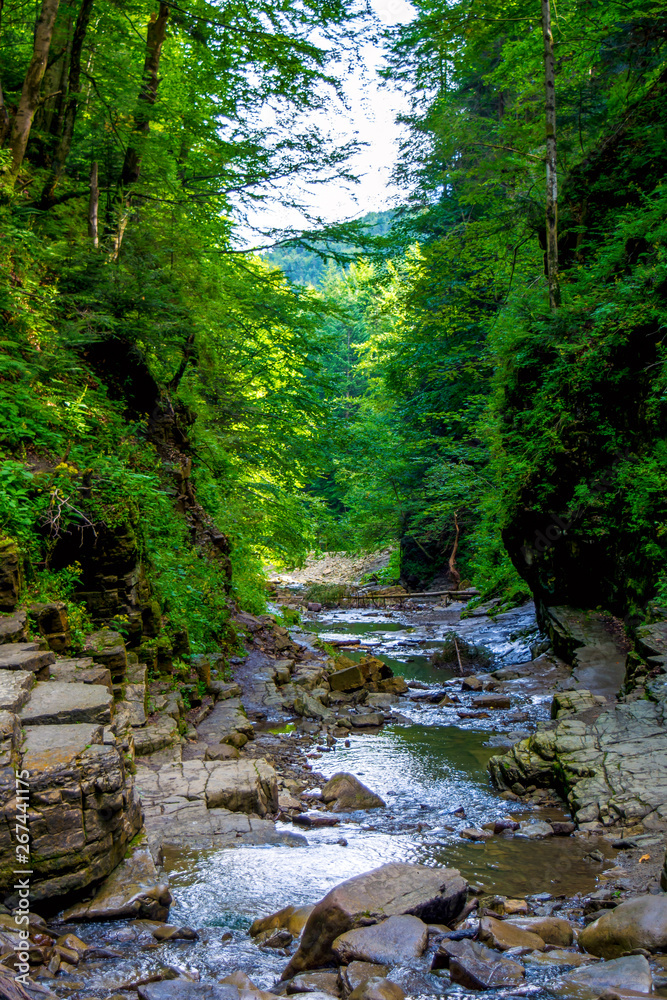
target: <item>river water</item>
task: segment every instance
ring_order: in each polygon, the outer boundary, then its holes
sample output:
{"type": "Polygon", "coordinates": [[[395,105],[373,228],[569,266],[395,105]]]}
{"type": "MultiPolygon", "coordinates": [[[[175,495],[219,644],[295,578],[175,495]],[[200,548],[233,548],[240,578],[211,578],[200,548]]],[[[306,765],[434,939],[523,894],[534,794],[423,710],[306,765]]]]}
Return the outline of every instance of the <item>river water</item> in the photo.
{"type": "MultiPolygon", "coordinates": [[[[198,929],[200,941],[155,945],[149,932],[119,924],[80,925],[81,936],[120,949],[123,960],[86,963],[85,983],[58,978],[52,985],[61,996],[108,996],[124,985],[160,972],[168,965],[214,981],[240,968],[265,990],[273,985],[287,962],[285,955],[257,948],[246,932],[253,919],[287,905],[313,903],[339,882],[389,861],[406,861],[433,866],[456,867],[481,891],[515,897],[544,893],[551,897],[589,893],[607,864],[595,864],[583,857],[597,844],[575,838],[553,838],[535,841],[498,837],[477,845],[462,839],[457,831],[508,815],[524,820],[536,807],[502,799],[490,784],[485,764],[499,747],[532,730],[537,719],[548,717],[549,696],[520,698],[520,724],[508,719],[461,719],[456,711],[402,698],[399,708],[406,722],[386,726],[377,733],[351,734],[348,748],[341,739],[330,752],[315,751],[312,766],[326,777],[338,771],[350,771],[386,800],[387,809],[344,816],[337,827],[309,830],[301,846],[241,847],[227,850],[167,853],[165,864],[174,898],[169,922],[198,929]]],[[[372,650],[406,678],[427,688],[457,690],[461,684],[447,670],[433,668],[428,657],[453,627],[467,641],[483,644],[496,665],[528,660],[542,647],[530,606],[494,622],[482,617],[458,623],[455,614],[443,612],[434,624],[432,612],[407,616],[402,613],[341,611],[314,616],[295,635],[317,632],[326,642],[359,639],[366,649],[341,650],[354,659],[372,650]]],[[[394,974],[409,992],[483,997],[448,984],[448,977],[428,974],[427,966],[410,982],[405,971],[394,974]]],[[[527,986],[503,994],[545,996],[543,985],[558,970],[528,970],[527,986]]],[[[561,809],[540,810],[541,818],[565,818],[561,809]]],[[[548,910],[555,904],[545,898],[540,904],[548,910]]],[[[295,738],[287,731],[281,739],[295,738]]]]}

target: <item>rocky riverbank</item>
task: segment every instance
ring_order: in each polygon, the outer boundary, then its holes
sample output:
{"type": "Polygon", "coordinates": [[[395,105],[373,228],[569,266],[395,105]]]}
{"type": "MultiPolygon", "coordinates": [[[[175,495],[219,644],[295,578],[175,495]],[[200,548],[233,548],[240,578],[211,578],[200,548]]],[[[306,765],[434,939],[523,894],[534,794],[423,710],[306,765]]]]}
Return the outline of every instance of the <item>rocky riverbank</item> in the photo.
{"type": "MultiPolygon", "coordinates": [[[[159,1000],[177,988],[208,999],[214,975],[226,990],[248,994],[315,992],[364,1000],[398,1000],[405,994],[440,994],[450,981],[478,991],[502,985],[539,984],[570,967],[583,977],[595,966],[591,989],[627,987],[629,982],[660,982],[662,939],[640,929],[655,926],[663,852],[661,662],[653,644],[663,641],[659,628],[644,636],[646,671],[633,659],[632,681],[617,703],[611,689],[625,678],[626,649],[612,620],[554,609],[550,626],[555,649],[548,650],[524,611],[494,623],[480,614],[461,622],[459,608],[410,607],[378,616],[408,640],[437,646],[443,681],[403,680],[372,645],[340,638],[324,647],[315,634],[285,628],[272,616],[237,615],[237,627],[245,633],[246,655],[233,658],[231,679],[224,679],[215,658],[193,658],[195,705],[127,650],[120,635],[104,630],[87,640],[86,656],[67,659],[42,640],[27,642],[21,612],[1,620],[0,676],[6,696],[3,749],[6,775],[5,820],[13,814],[13,766],[29,767],[36,791],[30,818],[34,855],[33,909],[47,916],[65,901],[73,904],[49,927],[35,915],[29,954],[31,978],[65,997],[102,997],[116,992],[159,1000]],[[167,857],[238,847],[299,848],[330,830],[333,844],[344,845],[355,825],[395,836],[412,821],[351,768],[331,773],[326,756],[395,727],[414,727],[416,720],[434,730],[483,726],[502,753],[491,758],[490,771],[503,790],[492,813],[452,805],[444,827],[418,821],[426,841],[444,836],[441,858],[465,850],[538,852],[556,842],[599,872],[597,887],[563,896],[495,893],[439,860],[435,867],[403,864],[415,886],[423,871],[461,885],[456,912],[367,901],[368,887],[399,884],[384,871],[343,891],[361,893],[357,917],[329,916],[328,895],[312,913],[301,905],[222,935],[256,957],[231,970],[223,959],[216,976],[210,927],[168,921],[173,892],[160,869],[167,857]],[[596,953],[587,925],[606,914],[626,912],[618,904],[643,892],[624,926],[622,944],[596,953]],[[159,959],[161,949],[200,949],[210,954],[200,989],[194,967],[159,959]],[[256,987],[245,978],[259,955],[265,965],[256,987]],[[127,965],[138,944],[143,958],[133,979],[127,965]],[[600,868],[617,851],[616,868],[600,868]]],[[[0,933],[3,965],[11,971],[16,952],[9,864],[0,933]]],[[[326,612],[312,616],[312,627],[327,628],[326,612]]],[[[574,995],[566,982],[560,995],[574,995]]]]}

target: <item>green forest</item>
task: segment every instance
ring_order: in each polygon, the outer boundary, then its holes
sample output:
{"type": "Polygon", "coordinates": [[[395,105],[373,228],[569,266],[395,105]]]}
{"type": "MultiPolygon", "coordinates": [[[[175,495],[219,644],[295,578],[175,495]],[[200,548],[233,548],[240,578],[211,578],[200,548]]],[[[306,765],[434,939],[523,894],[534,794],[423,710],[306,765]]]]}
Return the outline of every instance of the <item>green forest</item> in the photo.
{"type": "Polygon", "coordinates": [[[230,608],[265,609],[264,561],[296,566],[313,550],[368,551],[395,544],[394,572],[409,589],[467,584],[507,605],[527,599],[608,610],[637,623],[667,603],[667,184],[667,9],[656,0],[543,0],[416,0],[411,21],[387,28],[358,0],[178,0],[153,4],[137,0],[0,0],[0,564],[0,604],[11,573],[30,600],[64,600],[82,635],[99,620],[200,653],[229,643],[230,608]],[[351,181],[358,142],[333,143],[318,123],[340,93],[348,63],[363,44],[382,46],[384,81],[407,98],[400,155],[393,169],[400,201],[388,211],[326,225],[312,213],[300,231],[265,228],[260,246],[248,250],[247,226],[273,199],[320,184],[351,181]]]}

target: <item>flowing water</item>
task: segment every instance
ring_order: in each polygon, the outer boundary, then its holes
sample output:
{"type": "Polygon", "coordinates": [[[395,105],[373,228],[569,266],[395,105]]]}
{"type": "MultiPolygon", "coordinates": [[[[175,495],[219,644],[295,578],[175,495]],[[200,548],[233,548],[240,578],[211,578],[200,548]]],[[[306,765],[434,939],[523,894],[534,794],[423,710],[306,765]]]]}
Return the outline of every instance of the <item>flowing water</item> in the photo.
{"type": "MultiPolygon", "coordinates": [[[[85,995],[109,996],[122,985],[163,970],[166,965],[188,970],[214,981],[241,967],[261,987],[271,988],[287,961],[286,955],[256,948],[246,931],[253,919],[290,904],[314,903],[339,882],[392,860],[458,868],[481,891],[517,897],[542,893],[554,897],[590,892],[605,864],[593,864],[583,856],[601,844],[569,837],[535,841],[498,837],[477,845],[459,838],[458,830],[510,814],[524,819],[531,806],[502,799],[490,784],[485,765],[498,746],[517,736],[510,723],[499,728],[496,720],[459,719],[452,710],[403,699],[399,707],[407,722],[384,727],[379,733],[351,734],[348,748],[341,739],[330,752],[319,752],[312,765],[327,777],[341,770],[350,771],[383,797],[388,808],[343,817],[339,826],[308,831],[301,846],[244,847],[226,850],[166,853],[165,862],[175,900],[169,921],[199,929],[201,941],[155,945],[148,930],[129,942],[129,928],[118,924],[80,927],[83,938],[108,943],[124,952],[122,961],[89,963],[86,967],[85,995]]],[[[328,641],[360,639],[366,650],[341,650],[355,659],[371,650],[409,680],[437,689],[452,680],[450,672],[434,669],[427,656],[453,626],[451,612],[439,623],[401,620],[399,613],[342,611],[319,616],[303,626],[328,641]]],[[[539,642],[530,608],[494,624],[483,618],[454,624],[461,637],[483,644],[497,663],[526,661],[539,642]]],[[[422,969],[418,983],[400,980],[407,992],[475,996],[422,969]]],[[[526,731],[547,714],[548,699],[537,697],[523,703],[526,731]]],[[[542,982],[555,972],[528,970],[527,995],[544,996],[542,982]]],[[[79,996],[76,981],[68,984],[60,978],[53,985],[61,996],[79,996]]],[[[564,816],[554,809],[540,815],[564,816]]],[[[280,739],[298,738],[288,730],[280,739]]],[[[520,996],[515,987],[504,995],[520,996]]]]}

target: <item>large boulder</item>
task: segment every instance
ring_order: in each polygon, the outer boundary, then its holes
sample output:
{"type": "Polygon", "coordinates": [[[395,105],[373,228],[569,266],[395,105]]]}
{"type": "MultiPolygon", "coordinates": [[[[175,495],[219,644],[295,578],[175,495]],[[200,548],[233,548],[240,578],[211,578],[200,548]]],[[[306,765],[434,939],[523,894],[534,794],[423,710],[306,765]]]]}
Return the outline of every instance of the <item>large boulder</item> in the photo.
{"type": "Polygon", "coordinates": [[[596,920],[580,932],[578,940],[582,948],[590,953],[606,959],[612,959],[638,948],[642,948],[648,951],[661,951],[667,949],[667,896],[647,894],[622,903],[614,909],[606,911],[596,920]]]}
{"type": "Polygon", "coordinates": [[[335,960],[332,945],[335,939],[348,931],[402,914],[410,914],[418,917],[426,923],[451,923],[460,915],[466,902],[467,884],[456,869],[438,869],[398,862],[392,862],[346,881],[332,890],[316,905],[305,926],[299,948],[285,970],[282,978],[286,979],[306,969],[320,967],[335,960]]]}
{"type": "Polygon", "coordinates": [[[608,990],[618,993],[622,998],[638,996],[651,993],[652,987],[652,977],[648,962],[643,955],[632,955],[606,962],[590,965],[569,973],[555,983],[549,984],[557,996],[574,1000],[595,1000],[608,990]]]}
{"type": "Polygon", "coordinates": [[[353,775],[344,771],[333,775],[322,789],[322,798],[326,804],[334,803],[330,809],[334,812],[346,812],[385,807],[386,803],[353,775]]]}
{"type": "Polygon", "coordinates": [[[367,980],[358,986],[350,995],[349,1000],[404,1000],[405,994],[401,987],[387,979],[378,977],[374,977],[367,980]]]}
{"type": "Polygon", "coordinates": [[[428,927],[418,918],[410,914],[391,917],[377,924],[348,931],[336,938],[332,945],[332,950],[339,963],[346,965],[353,961],[392,965],[418,958],[424,953],[428,940],[428,927]]]}

